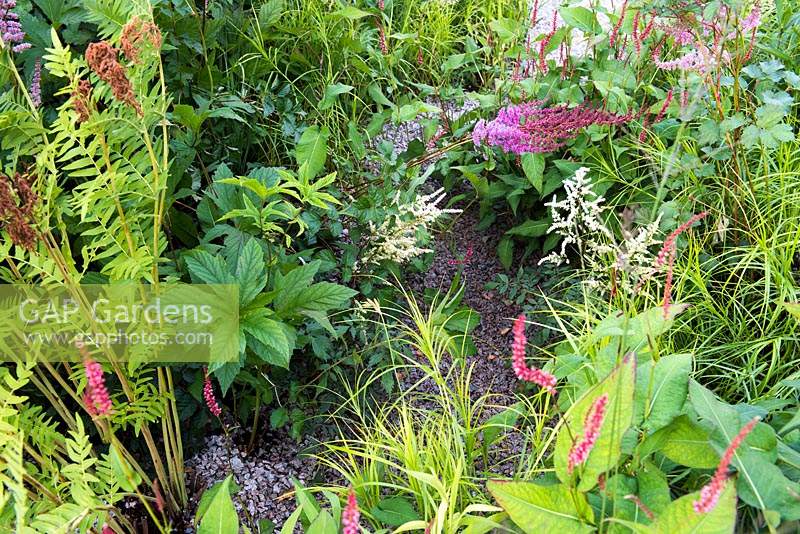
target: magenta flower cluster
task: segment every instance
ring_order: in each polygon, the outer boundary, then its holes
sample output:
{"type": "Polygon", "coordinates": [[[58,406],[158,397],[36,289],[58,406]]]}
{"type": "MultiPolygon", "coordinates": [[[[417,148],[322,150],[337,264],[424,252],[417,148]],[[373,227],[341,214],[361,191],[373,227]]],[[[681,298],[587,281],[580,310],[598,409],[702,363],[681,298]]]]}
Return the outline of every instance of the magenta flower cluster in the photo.
{"type": "Polygon", "coordinates": [[[634,118],[632,114],[619,115],[595,108],[586,103],[573,107],[563,104],[550,107],[542,107],[542,101],[534,101],[526,103],[508,106],[499,111],[495,119],[490,121],[480,120],[473,129],[473,141],[477,147],[484,143],[490,146],[497,146],[507,153],[521,154],[551,152],[565,145],[567,141],[574,139],[582,129],[592,125],[617,125],[626,123],[634,118]]]}
{"type": "Polygon", "coordinates": [[[219,417],[222,411],[216,400],[210,376],[206,368],[204,372],[204,381],[203,396],[207,406],[212,415],[219,417]]]}
{"type": "Polygon", "coordinates": [[[13,44],[12,51],[16,53],[20,52],[31,47],[29,43],[24,43],[25,34],[19,21],[19,16],[12,11],[16,6],[16,0],[0,0],[0,36],[5,44],[13,44]]]}
{"type": "Polygon", "coordinates": [[[596,399],[587,413],[584,424],[584,430],[580,440],[575,443],[568,454],[568,472],[571,474],[577,466],[586,462],[591,451],[594,447],[599,437],[601,427],[604,420],[609,399],[608,394],[603,394],[596,399]]]}

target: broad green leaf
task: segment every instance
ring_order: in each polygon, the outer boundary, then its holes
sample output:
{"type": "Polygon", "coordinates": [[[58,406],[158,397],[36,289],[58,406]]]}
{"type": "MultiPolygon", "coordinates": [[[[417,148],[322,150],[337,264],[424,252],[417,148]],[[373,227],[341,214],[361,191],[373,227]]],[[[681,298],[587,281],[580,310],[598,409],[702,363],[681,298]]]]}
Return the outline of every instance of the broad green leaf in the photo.
{"type": "Polygon", "coordinates": [[[338,15],[351,20],[357,20],[366,17],[370,16],[370,13],[359,9],[353,6],[346,6],[341,9],[335,12],[334,15],[338,15]]]}
{"type": "Polygon", "coordinates": [[[524,222],[510,229],[505,233],[508,235],[514,235],[524,237],[539,237],[546,234],[551,224],[549,220],[544,220],[540,219],[536,220],[529,219],[524,222]]]}
{"type": "Polygon", "coordinates": [[[519,402],[492,416],[482,425],[483,431],[483,446],[488,448],[500,437],[512,429],[523,412],[523,405],[519,402]]]}
{"type": "Polygon", "coordinates": [[[415,510],[412,504],[405,497],[395,497],[389,497],[382,500],[371,510],[371,515],[376,519],[387,526],[398,527],[409,521],[420,520],[419,514],[415,510]]]}
{"type": "Polygon", "coordinates": [[[318,260],[316,260],[307,264],[296,267],[285,275],[277,274],[275,284],[276,296],[274,300],[274,306],[277,310],[286,308],[289,302],[305,289],[312,285],[314,277],[318,271],[321,264],[318,260]]]}
{"type": "Polygon", "coordinates": [[[256,351],[260,358],[272,365],[288,369],[291,356],[294,349],[294,339],[290,339],[286,331],[286,325],[274,320],[261,316],[248,317],[242,324],[243,330],[265,346],[267,351],[256,351]]]}
{"type": "Polygon", "coordinates": [[[730,480],[725,485],[716,506],[707,513],[697,513],[693,507],[693,502],[699,498],[699,491],[682,497],[674,501],[660,514],[652,525],[654,534],[728,534],[734,532],[736,521],[736,497],[733,485],[730,480]]]}
{"type": "Polygon", "coordinates": [[[305,531],[305,534],[338,534],[338,525],[335,523],[333,518],[328,511],[322,510],[305,531]]]}
{"type": "Polygon", "coordinates": [[[592,11],[584,7],[577,6],[575,7],[562,7],[559,11],[566,24],[575,28],[582,30],[587,33],[595,34],[599,33],[600,28],[595,15],[592,11]]]}
{"type": "Polygon", "coordinates": [[[691,421],[688,416],[682,415],[673,420],[668,426],[664,427],[651,436],[648,440],[660,437],[664,437],[664,442],[658,450],[669,459],[681,465],[701,469],[713,469],[719,463],[719,456],[711,445],[709,433],[699,425],[691,421]]]}
{"type": "Polygon", "coordinates": [[[519,36],[521,27],[517,21],[507,18],[498,19],[492,20],[489,25],[491,30],[496,34],[500,42],[506,43],[514,40],[519,36]]]}
{"type": "Polygon", "coordinates": [[[331,108],[339,95],[352,91],[354,87],[350,85],[336,83],[329,85],[326,88],[322,99],[319,104],[318,109],[321,110],[325,110],[331,108]]]}
{"type": "Polygon", "coordinates": [[[195,513],[195,522],[199,521],[206,512],[219,491],[222,490],[232,494],[239,490],[238,485],[232,480],[228,483],[229,476],[228,478],[217,482],[203,492],[198,503],[195,513]]]}
{"type": "Polygon", "coordinates": [[[638,496],[647,507],[658,516],[668,507],[671,501],[670,490],[666,476],[657,466],[649,462],[644,462],[636,473],[636,478],[638,485],[638,496]]]}
{"type": "Polygon", "coordinates": [[[783,305],[786,310],[796,319],[800,322],[800,303],[796,303],[784,302],[783,305]]]}
{"type": "Polygon", "coordinates": [[[455,54],[451,55],[442,63],[441,67],[442,71],[446,73],[461,68],[467,60],[466,58],[466,54],[460,53],[462,54],[455,54]]]}
{"type": "Polygon", "coordinates": [[[513,262],[514,241],[508,236],[504,236],[500,241],[497,248],[497,254],[502,265],[505,269],[509,269],[513,262]]]}
{"type": "Polygon", "coordinates": [[[574,493],[565,485],[561,484],[544,486],[529,482],[489,481],[487,487],[489,491],[508,514],[512,521],[527,534],[540,534],[546,532],[560,532],[574,534],[595,532],[591,524],[594,520],[593,513],[582,493],[574,493]]]}
{"type": "Polygon", "coordinates": [[[675,317],[687,309],[689,305],[676,303],[670,306],[665,316],[663,307],[659,306],[651,308],[638,314],[629,320],[627,324],[627,329],[626,350],[635,352],[641,358],[643,353],[649,353],[649,346],[650,342],[665,333],[672,327],[675,317]]]}
{"type": "Polygon", "coordinates": [[[223,481],[222,481],[207,509],[201,518],[197,531],[198,534],[238,534],[239,530],[239,524],[238,517],[230,493],[230,485],[232,481],[232,475],[230,475],[223,481]]]}
{"type": "Polygon", "coordinates": [[[276,298],[276,312],[283,317],[287,317],[305,310],[322,312],[343,306],[348,300],[354,296],[357,292],[344,286],[333,283],[325,282],[320,282],[304,288],[294,294],[292,298],[278,302],[276,298]]]}
{"type": "Polygon", "coordinates": [[[646,430],[656,430],[665,426],[680,414],[687,397],[689,377],[691,372],[692,358],[690,354],[676,354],[660,358],[658,362],[651,361],[642,363],[637,370],[636,397],[636,411],[634,417],[634,424],[638,425],[642,421],[641,427],[646,430]]]}
{"type": "Polygon", "coordinates": [[[765,511],[770,510],[778,512],[785,521],[795,521],[800,519],[800,501],[798,497],[800,493],[800,485],[786,477],[778,466],[761,457],[745,454],[740,462],[747,465],[749,478],[745,479],[741,474],[737,478],[737,489],[741,500],[749,505],[765,511]]]}
{"type": "Polygon", "coordinates": [[[542,194],[543,184],[543,175],[545,167],[545,160],[544,155],[529,153],[521,155],[521,162],[526,176],[531,185],[535,188],[538,193],[542,194]]]}
{"type": "Polygon", "coordinates": [[[584,492],[591,490],[596,485],[599,476],[616,466],[621,456],[622,436],[631,424],[634,411],[634,391],[636,359],[630,354],[609,376],[588,391],[569,408],[565,415],[557,437],[555,451],[555,470],[560,480],[567,483],[577,474],[579,478],[578,490],[584,492]],[[574,443],[583,435],[585,419],[595,400],[606,393],[609,399],[598,439],[584,464],[577,467],[571,477],[568,471],[568,454],[574,443]]]}
{"type": "MultiPolygon", "coordinates": [[[[774,430],[764,423],[759,422],[734,453],[732,464],[739,473],[738,487],[741,495],[747,498],[746,502],[763,510],[776,510],[785,505],[785,495],[789,490],[785,484],[777,484],[782,476],[779,469],[770,468],[777,459],[777,441],[774,430]]],[[[710,391],[692,379],[689,387],[691,401],[700,418],[709,422],[715,429],[712,435],[712,441],[716,443],[720,454],[732,441],[750,417],[741,417],[736,408],[721,401],[710,391]]]]}
{"type": "Polygon", "coordinates": [[[369,94],[375,102],[381,106],[392,107],[393,105],[391,101],[385,96],[382,90],[380,85],[374,82],[368,86],[367,90],[369,94]]]}
{"type": "Polygon", "coordinates": [[[311,126],[305,130],[297,144],[296,151],[296,160],[298,167],[306,166],[305,169],[306,177],[312,178],[318,174],[324,167],[327,157],[327,144],[330,134],[330,130],[326,127],[320,128],[316,126],[311,126]]]}

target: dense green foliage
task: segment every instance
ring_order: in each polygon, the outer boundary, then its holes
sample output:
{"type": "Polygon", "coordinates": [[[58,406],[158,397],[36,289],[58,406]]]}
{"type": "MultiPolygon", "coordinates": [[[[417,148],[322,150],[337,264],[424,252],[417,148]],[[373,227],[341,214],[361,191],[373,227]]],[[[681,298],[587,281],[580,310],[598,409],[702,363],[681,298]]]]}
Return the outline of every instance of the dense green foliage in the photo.
{"type": "Polygon", "coordinates": [[[226,363],[158,365],[145,363],[153,348],[124,363],[99,347],[81,364],[39,361],[37,351],[16,352],[12,333],[0,328],[0,522],[18,532],[101,532],[171,531],[191,522],[198,532],[355,532],[348,526],[350,490],[369,532],[750,532],[788,531],[800,525],[800,375],[799,371],[800,167],[797,103],[800,80],[800,16],[788,0],[626,1],[623,6],[561,4],[552,23],[535,15],[547,2],[454,0],[131,0],[3,0],[0,62],[0,280],[7,285],[65,288],[80,297],[82,284],[233,284],[240,301],[228,303],[239,324],[237,359],[226,363]],[[334,436],[312,453],[326,474],[309,488],[295,483],[296,510],[282,526],[237,513],[238,481],[231,476],[209,488],[195,505],[189,495],[183,457],[211,433],[234,435],[253,451],[265,429],[284,429],[297,440],[318,426],[334,436]],[[476,213],[478,231],[498,233],[496,256],[505,271],[487,285],[514,315],[525,312],[541,371],[525,367],[524,318],[516,324],[514,345],[494,361],[498,374],[517,374],[521,385],[510,398],[474,389],[477,326],[483,319],[465,303],[468,279],[458,267],[448,286],[415,294],[408,288],[432,265],[436,240],[459,230],[461,210],[476,213]],[[110,410],[98,409],[98,379],[105,380],[110,410]],[[27,49],[11,31],[18,19],[27,49]],[[135,499],[141,518],[125,513],[135,499]],[[424,377],[401,388],[408,375],[424,377]]]}

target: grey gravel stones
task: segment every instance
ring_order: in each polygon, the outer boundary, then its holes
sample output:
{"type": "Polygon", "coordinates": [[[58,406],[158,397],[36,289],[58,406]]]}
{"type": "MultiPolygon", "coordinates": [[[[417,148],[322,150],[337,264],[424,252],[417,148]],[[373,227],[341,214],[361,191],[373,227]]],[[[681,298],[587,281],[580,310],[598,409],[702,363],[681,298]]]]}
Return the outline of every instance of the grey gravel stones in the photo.
{"type": "Polygon", "coordinates": [[[248,517],[255,520],[268,519],[280,527],[295,508],[295,499],[288,493],[293,489],[292,477],[304,484],[310,482],[317,464],[312,458],[301,456],[303,451],[313,446],[314,440],[308,435],[299,444],[283,431],[264,435],[260,450],[248,456],[234,444],[228,445],[225,436],[212,436],[207,438],[205,448],[187,462],[187,481],[196,488],[198,499],[203,489],[223,479],[232,472],[240,489],[234,499],[236,507],[242,517],[248,517]]]}
{"type": "MultiPolygon", "coordinates": [[[[382,142],[387,141],[392,144],[392,154],[396,156],[408,150],[410,143],[415,140],[423,140],[424,130],[423,121],[436,118],[440,115],[436,113],[425,112],[420,114],[414,120],[397,124],[388,121],[383,127],[382,132],[372,139],[370,145],[373,149],[377,148],[382,142]]],[[[432,98],[427,98],[426,103],[440,108],[449,122],[455,121],[465,114],[477,109],[480,105],[478,101],[466,99],[462,104],[449,101],[442,101],[432,98]]],[[[367,161],[366,168],[376,174],[380,171],[381,162],[374,158],[367,161]]],[[[434,159],[429,164],[435,163],[434,159]]]]}

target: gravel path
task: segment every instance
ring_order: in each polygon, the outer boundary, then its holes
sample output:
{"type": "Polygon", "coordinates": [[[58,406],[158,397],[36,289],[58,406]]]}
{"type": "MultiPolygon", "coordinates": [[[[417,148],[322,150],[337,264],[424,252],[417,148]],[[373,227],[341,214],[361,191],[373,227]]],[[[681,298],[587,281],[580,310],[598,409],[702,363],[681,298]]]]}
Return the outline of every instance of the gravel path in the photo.
{"type": "Polygon", "coordinates": [[[293,489],[292,477],[304,484],[311,482],[317,464],[302,453],[311,449],[316,442],[314,436],[306,436],[299,444],[285,432],[264,432],[259,449],[249,456],[234,444],[229,444],[224,436],[217,435],[208,437],[204,449],[188,461],[186,468],[188,484],[194,496],[188,507],[193,514],[203,490],[226,477],[232,472],[240,490],[233,502],[242,517],[250,517],[256,520],[265,519],[271,520],[279,529],[295,508],[294,497],[286,494],[293,489]]]}
{"type": "Polygon", "coordinates": [[[504,231],[496,223],[484,231],[477,231],[477,209],[470,209],[459,216],[454,222],[452,231],[437,237],[432,244],[435,252],[433,263],[426,272],[409,278],[410,288],[420,296],[425,288],[438,288],[445,292],[460,268],[465,290],[462,304],[470,307],[480,315],[480,322],[471,334],[478,353],[467,358],[467,363],[474,366],[472,389],[476,395],[489,391],[502,396],[512,397],[517,385],[514,375],[506,365],[511,340],[510,335],[511,318],[520,312],[494,293],[485,289],[486,284],[494,279],[497,274],[505,272],[496,255],[497,245],[504,231]]]}

